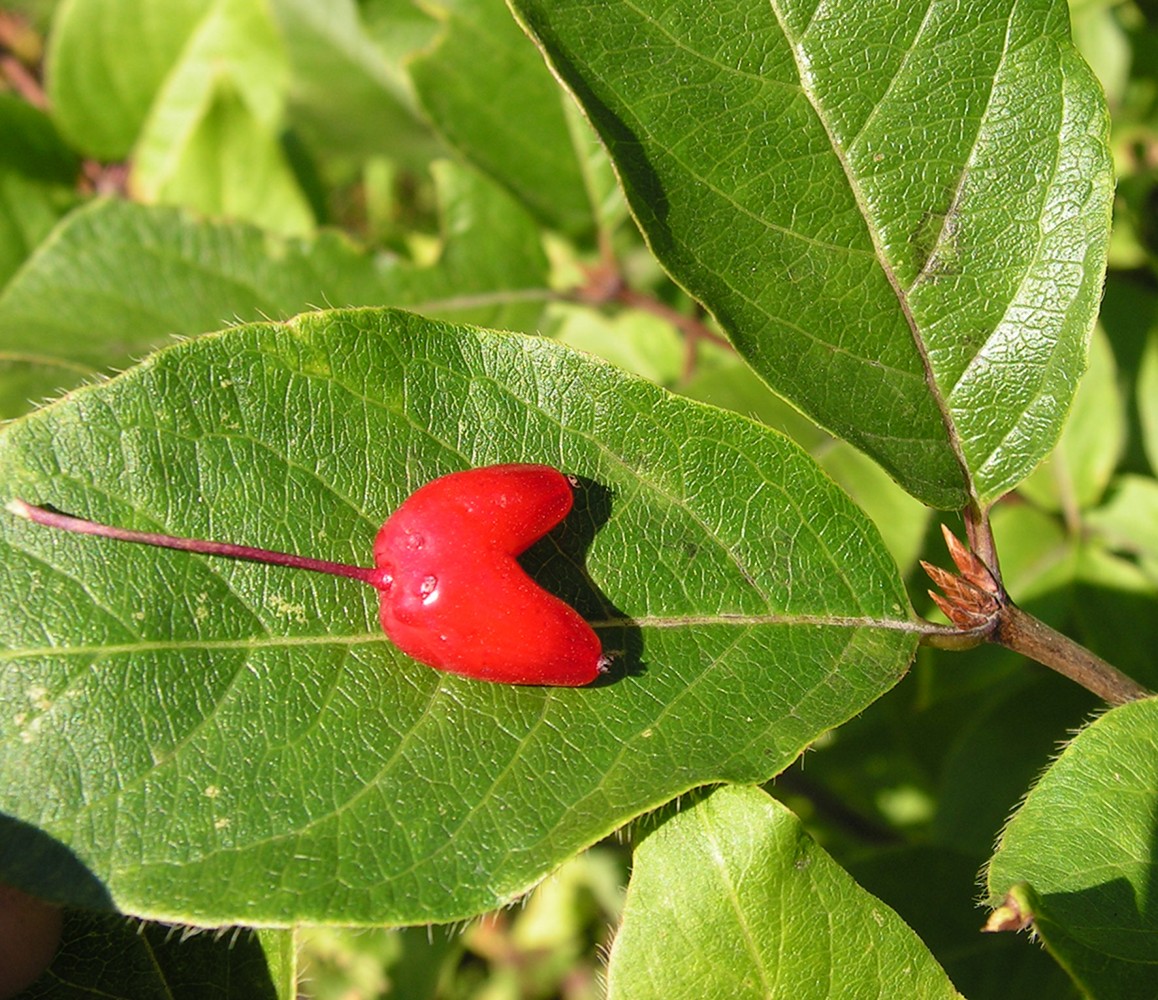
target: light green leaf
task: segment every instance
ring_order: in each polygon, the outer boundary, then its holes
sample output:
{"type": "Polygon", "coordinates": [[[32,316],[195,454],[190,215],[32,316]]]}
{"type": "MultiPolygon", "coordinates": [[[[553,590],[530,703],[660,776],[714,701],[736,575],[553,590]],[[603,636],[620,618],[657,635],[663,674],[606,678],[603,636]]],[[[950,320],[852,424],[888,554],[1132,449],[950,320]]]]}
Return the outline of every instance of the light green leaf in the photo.
{"type": "Polygon", "coordinates": [[[1027,475],[1057,439],[1084,358],[1103,280],[1112,188],[1106,110],[1098,83],[1071,45],[1063,0],[992,0],[964,5],[941,0],[928,4],[735,0],[713,5],[655,0],[591,4],[585,0],[512,0],[512,6],[607,143],[635,216],[658,258],[709,309],[768,383],[824,425],[869,453],[920,500],[944,508],[991,502],[1027,475]]]}
{"type": "Polygon", "coordinates": [[[674,815],[638,846],[622,926],[611,953],[608,1000],[632,1000],[725,997],[735,1000],[776,997],[810,1000],[856,998],[952,998],[960,996],[916,935],[888,907],[867,893],[806,835],[797,817],[757,788],[726,787],[674,815]]]}
{"type": "Polygon", "coordinates": [[[989,904],[995,907],[1012,891],[1032,909],[1033,925],[1047,947],[1090,997],[1111,1000],[1152,995],[1158,958],[1158,912],[1154,907],[1154,834],[1158,820],[1158,700],[1151,698],[1112,709],[1081,732],[1043,776],[1005,831],[988,869],[989,904]]]}
{"type": "Polygon", "coordinates": [[[187,134],[153,131],[146,136],[132,181],[133,193],[144,202],[186,206],[206,215],[244,220],[284,235],[308,235],[315,227],[314,213],[296,179],[277,135],[258,121],[227,79],[215,85],[187,134]]]}
{"type": "Polygon", "coordinates": [[[624,369],[666,387],[672,387],[681,377],[687,361],[686,342],[673,326],[655,315],[637,310],[626,310],[612,317],[587,307],[560,304],[550,307],[549,314],[554,323],[552,336],[560,342],[603,358],[624,369]]]}
{"type": "Polygon", "coordinates": [[[244,224],[195,220],[178,211],[119,202],[98,202],[71,216],[29,262],[0,297],[0,415],[11,416],[26,411],[29,402],[77,384],[87,376],[124,365],[176,334],[195,335],[233,320],[283,319],[316,306],[407,305],[431,315],[533,330],[547,294],[547,265],[534,223],[511,198],[475,174],[445,163],[434,167],[446,236],[442,256],[430,267],[419,267],[384,254],[370,254],[355,247],[338,233],[324,232],[313,240],[284,239],[244,224]]]}
{"type": "Polygon", "coordinates": [[[1047,458],[1019,487],[1020,492],[1044,509],[1065,511],[1076,520],[1078,512],[1094,506],[1101,498],[1108,485],[1126,444],[1126,416],[1117,380],[1117,370],[1112,349],[1104,332],[1096,329],[1091,344],[1089,367],[1075,395],[1072,407],[1057,445],[1047,458]]]}
{"type": "MultiPolygon", "coordinates": [[[[749,420],[682,399],[545,340],[442,325],[410,314],[366,310],[306,315],[283,325],[252,325],[175,346],[117,378],[8,424],[0,435],[0,479],[5,493],[131,527],[226,539],[366,564],[378,526],[416,486],[448,471],[507,460],[549,461],[586,481],[568,530],[542,549],[544,573],[599,627],[606,650],[621,650],[611,682],[583,689],[516,688],[449,676],[411,662],[382,637],[374,591],[348,580],[61,534],[6,515],[0,518],[0,702],[0,811],[22,822],[4,832],[23,858],[34,849],[77,859],[93,876],[63,880],[62,892],[106,889],[121,911],[207,924],[402,923],[451,920],[511,901],[568,857],[640,813],[704,782],[766,780],[820,734],[865,708],[901,677],[916,646],[915,626],[895,566],[872,525],[795,444],[749,420]]],[[[50,878],[56,866],[38,863],[32,873],[50,878]]]]}
{"type": "Polygon", "coordinates": [[[56,122],[72,143],[85,153],[98,159],[117,160],[129,156],[157,94],[206,11],[206,0],[167,0],[161,5],[152,0],[64,0],[55,15],[47,62],[47,89],[56,122]]]}
{"type": "Polygon", "coordinates": [[[416,117],[409,79],[401,69],[390,62],[366,32],[355,0],[328,0],[324,5],[312,0],[273,0],[272,10],[288,52],[291,71],[289,96],[291,120],[307,135],[315,149],[329,156],[361,159],[368,156],[386,154],[411,159],[433,155],[438,143],[416,117]]]}
{"type": "Polygon", "coordinates": [[[502,0],[440,0],[431,7],[446,23],[437,45],[410,63],[410,71],[421,102],[438,130],[469,159],[507,187],[549,225],[572,234],[584,234],[593,228],[598,195],[587,191],[584,164],[590,152],[585,128],[574,136],[564,108],[565,97],[543,63],[542,57],[519,29],[502,0]]]}
{"type": "Polygon", "coordinates": [[[254,932],[264,954],[267,967],[274,993],[280,1000],[296,1000],[300,996],[299,985],[298,955],[299,949],[298,931],[294,929],[265,929],[254,932]]]}
{"type": "Polygon", "coordinates": [[[1152,328],[1148,335],[1139,371],[1137,387],[1137,402],[1142,432],[1143,444],[1152,471],[1158,474],[1158,328],[1152,328]]]}
{"type": "Polygon", "coordinates": [[[288,77],[287,58],[268,9],[254,0],[217,0],[208,7],[157,94],[134,149],[130,188],[143,201],[185,205],[204,213],[251,221],[275,232],[299,236],[314,228],[314,216],[291,168],[280,139],[288,77]]]}
{"type": "Polygon", "coordinates": [[[1134,560],[1122,558],[1092,542],[1083,545],[1080,551],[1074,608],[1080,639],[1084,645],[1148,687],[1158,690],[1158,659],[1154,656],[1158,645],[1158,581],[1149,576],[1134,560]]]}
{"type": "Polygon", "coordinates": [[[1127,475],[1118,478],[1105,505],[1087,514],[1084,521],[1086,527],[1098,537],[1107,548],[1134,558],[1153,581],[1158,584],[1158,481],[1150,477],[1127,475]]]}

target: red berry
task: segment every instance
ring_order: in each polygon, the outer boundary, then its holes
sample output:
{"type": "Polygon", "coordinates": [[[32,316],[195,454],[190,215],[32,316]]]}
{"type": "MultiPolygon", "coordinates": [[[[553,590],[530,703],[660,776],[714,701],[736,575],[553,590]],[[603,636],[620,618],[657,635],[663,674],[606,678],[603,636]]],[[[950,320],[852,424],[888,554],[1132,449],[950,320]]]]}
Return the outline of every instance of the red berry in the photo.
{"type": "Polygon", "coordinates": [[[417,490],[385,522],[374,544],[374,562],[389,580],[382,586],[380,619],[387,634],[407,655],[436,668],[473,677],[516,684],[583,685],[597,678],[603,661],[600,643],[591,626],[571,607],[533,582],[515,558],[564,519],[573,505],[572,485],[560,471],[546,466],[511,464],[469,470],[441,477],[417,490]]]}
{"type": "Polygon", "coordinates": [[[403,652],[436,669],[502,683],[576,686],[589,683],[601,673],[606,662],[594,630],[572,607],[534,583],[515,558],[564,519],[574,503],[570,481],[558,470],[542,465],[513,464],[491,466],[447,475],[426,484],[405,501],[383,525],[374,544],[375,568],[366,568],[240,545],[120,529],[13,500],[6,509],[35,523],[80,533],[199,553],[267,563],[358,579],[381,590],[380,618],[387,635],[403,652]]]}

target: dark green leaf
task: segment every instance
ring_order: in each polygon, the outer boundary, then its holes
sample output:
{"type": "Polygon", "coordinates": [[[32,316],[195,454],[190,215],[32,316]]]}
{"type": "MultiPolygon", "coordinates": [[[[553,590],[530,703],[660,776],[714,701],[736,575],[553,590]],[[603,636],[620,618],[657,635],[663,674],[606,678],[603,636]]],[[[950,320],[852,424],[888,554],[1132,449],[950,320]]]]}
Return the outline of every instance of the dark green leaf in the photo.
{"type": "Polygon", "coordinates": [[[572,0],[512,0],[513,7],[593,121],[612,155],[636,217],[654,251],[676,279],[711,310],[749,361],[774,387],[824,425],[872,455],[916,497],[940,507],[986,504],[1018,483],[1050,449],[1062,426],[1097,307],[1105,261],[1112,190],[1105,104],[1097,82],[1071,45],[1063,0],[915,4],[738,0],[717,4],[572,0]]]}
{"type": "Polygon", "coordinates": [[[275,990],[258,936],[251,931],[228,928],[223,931],[191,933],[181,927],[132,921],[118,915],[73,912],[66,914],[63,947],[46,974],[19,1000],[276,1000],[291,1000],[275,990]]]}
{"type": "Polygon", "coordinates": [[[941,847],[926,845],[903,846],[861,855],[847,867],[857,883],[897,911],[900,917],[918,934],[955,983],[970,1000],[1009,1000],[1013,997],[1078,1000],[1079,994],[1064,972],[1041,949],[1025,947],[1024,942],[1006,936],[981,933],[983,917],[975,900],[977,873],[993,842],[990,836],[981,854],[963,853],[941,847]]]}
{"type": "Polygon", "coordinates": [[[5,138],[0,147],[0,290],[75,199],[72,189],[78,168],[77,158],[64,144],[46,115],[10,95],[0,92],[0,134],[5,138]]]}
{"type": "Polygon", "coordinates": [[[548,224],[575,235],[591,231],[595,220],[592,197],[587,190],[585,172],[586,143],[574,135],[563,104],[567,99],[549,73],[539,53],[519,29],[502,0],[455,0],[432,5],[446,24],[437,45],[410,63],[410,69],[419,97],[435,125],[453,146],[507,187],[548,224]]]}

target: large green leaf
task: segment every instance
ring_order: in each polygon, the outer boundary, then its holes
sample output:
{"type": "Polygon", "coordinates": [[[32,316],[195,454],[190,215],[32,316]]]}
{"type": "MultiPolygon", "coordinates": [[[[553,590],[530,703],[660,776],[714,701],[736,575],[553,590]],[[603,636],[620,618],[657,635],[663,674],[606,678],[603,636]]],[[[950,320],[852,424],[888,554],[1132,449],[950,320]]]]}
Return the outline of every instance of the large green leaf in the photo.
{"type": "Polygon", "coordinates": [[[215,329],[232,320],[283,319],[316,306],[392,305],[413,307],[433,316],[532,330],[547,295],[547,263],[534,222],[508,195],[473,173],[444,163],[435,167],[445,235],[443,254],[432,265],[420,267],[387,255],[362,251],[336,232],[324,232],[312,240],[285,239],[245,224],[196,220],[179,211],[120,202],[98,202],[71,216],[29,261],[0,298],[0,417],[25,412],[29,403],[136,358],[176,334],[191,335],[215,329]]]}
{"type": "Polygon", "coordinates": [[[1115,708],[1082,731],[1049,769],[1006,828],[988,871],[990,905],[997,905],[1012,892],[1049,949],[1090,997],[1112,999],[1153,996],[1158,955],[1158,912],[1155,877],[1155,832],[1158,826],[1158,701],[1152,698],[1115,708]]]}
{"type": "Polygon", "coordinates": [[[204,13],[156,95],[133,152],[130,187],[142,201],[185,205],[203,213],[254,222],[273,232],[302,236],[313,231],[315,218],[292,168],[281,138],[289,73],[288,60],[269,9],[254,0],[213,0],[204,13]]]}
{"type": "Polygon", "coordinates": [[[606,649],[622,651],[610,682],[579,690],[506,687],[446,675],[408,661],[381,636],[374,591],[347,580],[60,534],[7,516],[0,518],[0,702],[0,810],[20,821],[5,832],[14,848],[0,876],[48,895],[201,923],[414,922],[455,918],[509,901],[570,855],[645,810],[705,781],[757,781],[775,774],[821,733],[867,706],[903,674],[917,641],[905,593],[877,530],[794,443],[744,418],[682,399],[545,340],[441,325],[406,313],[364,311],[310,314],[283,325],[252,325],[175,346],[125,374],[8,424],[0,438],[2,492],[122,525],[233,540],[366,564],[378,525],[418,485],[448,471],[505,460],[551,461],[585,482],[570,526],[534,563],[598,626],[606,649]],[[78,859],[92,875],[60,877],[67,859],[78,859]]]}
{"type": "Polygon", "coordinates": [[[755,788],[726,787],[672,817],[638,847],[622,925],[612,952],[609,973],[609,1000],[632,1000],[725,997],[735,1000],[777,997],[807,1000],[956,998],[960,996],[919,939],[892,910],[866,892],[806,835],[798,819],[786,808],[755,788]]]}
{"type": "Polygon", "coordinates": [[[186,0],[161,7],[147,2],[108,3],[103,0],[73,0],[62,9],[55,24],[49,84],[58,121],[73,141],[92,155],[107,158],[131,157],[130,186],[140,200],[184,205],[205,213],[245,219],[284,234],[305,235],[314,228],[314,216],[283,149],[281,134],[289,72],[286,54],[269,10],[260,0],[186,0]]]}
{"type": "Polygon", "coordinates": [[[563,105],[566,100],[534,46],[518,28],[502,0],[442,0],[430,6],[446,23],[437,45],[410,62],[410,71],[424,107],[439,130],[466,156],[512,190],[546,223],[573,234],[593,229],[595,192],[588,193],[583,167],[585,156],[577,145],[563,105]]]}
{"type": "Polygon", "coordinates": [[[1026,476],[1056,440],[1082,367],[1104,273],[1111,195],[1106,110],[1099,86],[1070,43],[1064,0],[900,3],[882,0],[730,0],[707,7],[691,0],[510,0],[609,147],[633,211],[653,250],[677,280],[712,310],[747,359],[774,387],[827,427],[870,453],[918,498],[936,506],[988,503],[1026,476]]]}

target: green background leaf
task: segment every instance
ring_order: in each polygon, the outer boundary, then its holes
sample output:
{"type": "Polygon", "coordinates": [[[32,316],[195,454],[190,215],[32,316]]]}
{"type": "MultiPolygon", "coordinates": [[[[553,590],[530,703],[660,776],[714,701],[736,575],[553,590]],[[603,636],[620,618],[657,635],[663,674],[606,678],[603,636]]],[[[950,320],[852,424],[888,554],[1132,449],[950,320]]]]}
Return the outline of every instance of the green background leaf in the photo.
{"type": "Polygon", "coordinates": [[[550,74],[534,46],[519,29],[502,0],[453,0],[434,4],[430,7],[444,22],[443,31],[433,47],[410,62],[409,69],[426,112],[442,134],[469,159],[505,185],[549,225],[579,236],[592,230],[594,214],[583,170],[583,158],[575,145],[565,110],[566,97],[550,74]]]}
{"type": "Polygon", "coordinates": [[[55,16],[48,57],[47,89],[55,121],[69,140],[86,155],[108,160],[119,160],[129,155],[144,124],[155,97],[208,8],[204,0],[175,0],[159,6],[150,0],[126,0],[111,4],[101,0],[66,0],[55,16]]]}
{"type": "MultiPolygon", "coordinates": [[[[509,460],[548,461],[587,480],[554,566],[560,591],[597,623],[627,676],[583,690],[512,688],[447,676],[408,661],[381,636],[373,592],[350,581],[64,535],[5,516],[0,576],[1,699],[15,709],[0,720],[0,810],[40,829],[11,831],[24,852],[60,842],[99,882],[68,881],[90,904],[101,883],[125,912],[204,923],[415,922],[456,918],[509,901],[566,858],[639,813],[703,782],[765,780],[820,734],[871,703],[904,673],[916,641],[904,591],[875,528],[795,444],[743,418],[684,400],[543,340],[449,327],[397,312],[354,311],[305,316],[288,324],[245,327],[173,347],[120,377],[9,424],[0,440],[0,478],[6,492],[121,525],[244,542],[366,564],[378,525],[418,484],[455,469],[509,460]],[[564,567],[582,559],[597,592],[564,567]]],[[[46,892],[44,865],[8,877],[46,892]]]]}
{"type": "Polygon", "coordinates": [[[0,134],[5,138],[0,150],[0,290],[39,242],[77,198],[72,190],[79,166],[76,155],[64,144],[49,118],[43,113],[5,93],[0,93],[0,134]]]}
{"type": "Polygon", "coordinates": [[[755,788],[725,787],[674,815],[638,846],[622,925],[611,954],[608,997],[636,1000],[716,997],[759,998],[778,996],[806,998],[952,998],[960,996],[914,933],[888,907],[865,892],[806,835],[798,819],[782,805],[755,788]]]}
{"type": "Polygon", "coordinates": [[[1034,901],[1034,925],[1047,947],[1092,998],[1143,997],[1153,992],[1158,961],[1158,913],[1155,909],[1155,834],[1158,818],[1158,700],[1151,698],[1111,710],[1083,730],[1046,772],[1007,826],[988,870],[989,903],[994,907],[1010,892],[1026,885],[1034,901]]]}
{"type": "Polygon", "coordinates": [[[78,384],[84,377],[130,362],[175,334],[191,335],[217,329],[230,320],[282,319],[318,306],[405,305],[435,316],[533,330],[547,292],[547,264],[534,223],[508,195],[472,172],[445,162],[434,166],[446,235],[440,258],[425,267],[389,255],[361,250],[337,232],[324,232],[312,240],[285,239],[245,224],[202,221],[176,210],[101,200],[71,215],[8,285],[0,299],[0,416],[18,415],[34,400],[78,384]]]}
{"type": "Polygon", "coordinates": [[[917,497],[934,506],[961,507],[972,497],[984,505],[1017,484],[1049,450],[1061,429],[1095,315],[1104,270],[1112,184],[1104,101],[1099,86],[1068,40],[1067,7],[1061,0],[914,5],[844,0],[827,4],[734,0],[705,10],[696,3],[512,0],[512,6],[591,118],[615,161],[631,207],[652,248],[673,276],[712,311],[746,358],[774,387],[824,425],[872,455],[917,497]]]}

